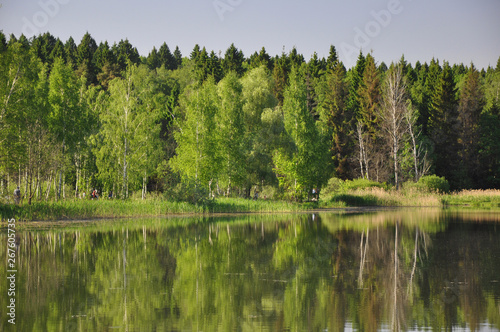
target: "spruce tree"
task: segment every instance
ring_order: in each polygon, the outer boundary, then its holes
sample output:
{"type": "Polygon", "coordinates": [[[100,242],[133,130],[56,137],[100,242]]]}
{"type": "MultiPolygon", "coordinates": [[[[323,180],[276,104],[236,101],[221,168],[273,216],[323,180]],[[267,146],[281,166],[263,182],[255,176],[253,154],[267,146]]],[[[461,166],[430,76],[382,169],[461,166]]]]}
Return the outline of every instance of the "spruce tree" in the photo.
{"type": "Polygon", "coordinates": [[[77,48],[76,59],[78,70],[78,75],[86,77],[88,84],[96,83],[97,70],[96,70],[93,57],[97,49],[97,46],[95,41],[88,32],[83,36],[83,37],[80,43],[77,48]]]}
{"type": "Polygon", "coordinates": [[[334,53],[330,53],[328,62],[333,60],[333,64],[328,64],[328,69],[326,75],[326,93],[324,99],[324,107],[326,111],[331,138],[330,148],[331,152],[334,170],[337,177],[344,180],[354,176],[349,159],[351,155],[350,145],[349,144],[351,127],[350,129],[351,118],[348,114],[347,108],[348,88],[346,80],[346,70],[342,62],[339,62],[334,47],[333,50],[334,53]]]}
{"type": "Polygon", "coordinates": [[[439,176],[443,176],[448,179],[453,188],[458,188],[460,180],[458,154],[458,129],[459,131],[457,91],[453,75],[452,69],[447,62],[444,62],[442,70],[434,87],[430,102],[429,119],[429,134],[435,145],[435,173],[439,176]]]}
{"type": "Polygon", "coordinates": [[[476,69],[472,63],[465,77],[465,80],[461,88],[458,108],[459,134],[459,155],[465,177],[461,177],[461,187],[466,188],[475,187],[479,180],[478,175],[479,165],[479,127],[480,117],[485,103],[484,94],[481,83],[480,74],[476,69]]]}
{"type": "Polygon", "coordinates": [[[114,45],[113,50],[114,55],[116,58],[117,63],[121,72],[125,71],[129,63],[138,65],[140,62],[140,57],[138,52],[136,48],[132,46],[128,39],[119,41],[118,45],[114,45]]]}
{"type": "Polygon", "coordinates": [[[77,67],[77,47],[72,37],[71,37],[65,42],[64,47],[66,58],[66,63],[70,63],[75,70],[77,67]]]}
{"type": "Polygon", "coordinates": [[[150,70],[156,70],[154,69],[161,67],[159,58],[158,53],[155,47],[153,47],[153,48],[146,59],[146,62],[150,70]]]}
{"type": "Polygon", "coordinates": [[[224,76],[231,71],[235,72],[238,76],[242,76],[244,72],[243,61],[244,63],[244,57],[243,52],[239,50],[232,43],[231,46],[226,50],[224,58],[222,61],[222,65],[224,76]]]}
{"type": "Polygon", "coordinates": [[[178,46],[176,46],[176,48],[173,53],[175,61],[175,68],[173,69],[177,69],[181,67],[182,65],[182,54],[178,46]]]}
{"type": "Polygon", "coordinates": [[[376,67],[375,60],[371,54],[366,55],[365,67],[361,83],[358,90],[359,98],[359,111],[356,118],[357,138],[358,140],[361,172],[366,178],[370,178],[370,170],[375,174],[381,174],[380,170],[383,166],[383,154],[379,147],[383,146],[380,131],[378,114],[381,100],[381,86],[379,73],[376,67]],[[370,167],[373,161],[375,164],[375,168],[370,167]]]}
{"type": "Polygon", "coordinates": [[[49,59],[50,63],[53,63],[56,58],[60,58],[64,60],[66,59],[65,51],[64,49],[64,45],[59,38],[57,40],[49,56],[49,59]]]}
{"type": "Polygon", "coordinates": [[[167,44],[165,43],[164,42],[158,51],[158,55],[160,64],[160,66],[164,66],[166,69],[173,70],[177,68],[177,65],[176,60],[170,50],[167,44]]]}
{"type": "Polygon", "coordinates": [[[5,35],[1,29],[0,32],[0,53],[2,53],[7,50],[7,43],[5,35]]]}

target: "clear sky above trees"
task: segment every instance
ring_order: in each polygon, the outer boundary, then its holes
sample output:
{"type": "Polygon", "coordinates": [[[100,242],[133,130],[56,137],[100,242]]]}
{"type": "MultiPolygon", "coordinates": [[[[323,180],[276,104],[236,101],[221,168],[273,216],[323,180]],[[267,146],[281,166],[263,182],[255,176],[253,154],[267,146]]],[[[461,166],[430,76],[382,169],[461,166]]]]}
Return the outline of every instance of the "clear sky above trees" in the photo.
{"type": "Polygon", "coordinates": [[[498,40],[500,4],[497,0],[472,1],[468,0],[413,1],[407,0],[310,1],[218,0],[166,1],[86,1],[68,0],[16,1],[8,0],[1,3],[0,14],[0,28],[7,35],[25,33],[28,38],[48,31],[62,40],[67,40],[70,36],[79,41],[87,31],[96,39],[97,44],[106,40],[112,44],[126,38],[136,47],[141,55],[146,56],[154,45],[158,50],[164,41],[169,45],[179,45],[182,54],[188,54],[196,43],[205,46],[210,50],[224,52],[232,42],[247,56],[263,46],[271,56],[290,51],[294,46],[308,59],[316,51],[320,57],[328,56],[329,45],[336,45],[340,59],[349,68],[355,64],[360,47],[366,55],[371,49],[375,58],[386,63],[397,61],[403,53],[411,64],[418,60],[428,62],[433,58],[445,59],[451,63],[474,63],[479,70],[490,65],[494,67],[500,51],[498,40]]]}

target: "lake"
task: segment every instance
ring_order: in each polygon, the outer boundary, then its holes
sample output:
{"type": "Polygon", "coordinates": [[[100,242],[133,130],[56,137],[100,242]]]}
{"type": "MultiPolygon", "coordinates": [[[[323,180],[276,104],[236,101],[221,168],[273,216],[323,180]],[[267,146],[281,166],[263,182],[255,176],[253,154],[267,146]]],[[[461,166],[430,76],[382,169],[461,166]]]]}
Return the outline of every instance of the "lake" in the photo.
{"type": "MultiPolygon", "coordinates": [[[[500,331],[500,212],[427,209],[365,211],[353,209],[348,213],[335,211],[277,215],[272,214],[211,217],[186,217],[101,221],[65,224],[63,228],[57,223],[37,223],[36,228],[18,224],[16,236],[15,328],[9,323],[7,314],[9,280],[0,283],[1,305],[1,330],[34,331],[500,331]]],[[[2,261],[7,262],[7,229],[3,223],[0,252],[2,261]]],[[[10,269],[4,262],[0,268],[4,277],[10,269]]]]}

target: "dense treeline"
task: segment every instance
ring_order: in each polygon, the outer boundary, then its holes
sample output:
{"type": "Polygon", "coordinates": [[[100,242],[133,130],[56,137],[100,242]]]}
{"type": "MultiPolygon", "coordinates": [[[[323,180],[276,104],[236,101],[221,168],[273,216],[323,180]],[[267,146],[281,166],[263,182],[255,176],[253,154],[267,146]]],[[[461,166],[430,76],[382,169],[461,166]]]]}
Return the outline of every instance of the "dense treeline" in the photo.
{"type": "Polygon", "coordinates": [[[27,201],[78,196],[94,188],[122,197],[153,191],[182,195],[192,190],[208,190],[211,194],[250,196],[256,190],[275,188],[275,192],[288,198],[303,199],[315,188],[319,189],[332,177],[343,179],[363,178],[400,185],[407,181],[415,181],[427,173],[445,177],[454,188],[500,188],[500,58],[496,67],[478,70],[472,63],[468,66],[433,60],[429,63],[408,64],[403,57],[397,64],[378,63],[371,54],[360,53],[355,67],[346,69],[332,45],[328,58],[320,58],[315,54],[308,61],[294,49],[272,58],[264,48],[247,57],[232,44],[222,56],[196,45],[188,57],[183,57],[178,47],[172,52],[166,43],[144,57],[125,39],[111,46],[106,42],[98,44],[87,32],[78,45],[71,38],[64,42],[47,33],[32,38],[7,36],[0,32],[0,189],[3,194],[19,184],[27,201]]]}

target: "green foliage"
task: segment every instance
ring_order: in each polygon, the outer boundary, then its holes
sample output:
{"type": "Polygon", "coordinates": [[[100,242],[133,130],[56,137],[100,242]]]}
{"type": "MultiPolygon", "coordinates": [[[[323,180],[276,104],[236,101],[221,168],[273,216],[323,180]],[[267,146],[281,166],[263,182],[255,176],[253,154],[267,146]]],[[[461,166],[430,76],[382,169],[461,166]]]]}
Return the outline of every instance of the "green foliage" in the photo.
{"type": "Polygon", "coordinates": [[[165,199],[169,201],[178,202],[185,202],[199,206],[206,204],[208,202],[209,194],[208,190],[202,184],[197,181],[191,180],[185,180],[178,183],[175,187],[171,188],[167,188],[164,194],[165,199]]]}
{"type": "Polygon", "coordinates": [[[418,186],[423,189],[428,191],[429,192],[448,193],[450,190],[450,186],[448,182],[444,177],[440,177],[436,175],[428,175],[426,176],[422,176],[417,183],[418,186]]]}
{"type": "Polygon", "coordinates": [[[315,53],[307,63],[295,48],[272,59],[264,48],[247,58],[232,43],[223,57],[197,44],[189,58],[183,58],[177,46],[173,54],[165,43],[141,59],[135,47],[126,39],[110,46],[106,40],[98,44],[87,32],[77,46],[71,37],[64,43],[47,32],[28,40],[25,36],[7,38],[0,32],[0,191],[16,183],[22,187],[27,199],[51,199],[56,186],[61,197],[73,197],[94,187],[126,198],[128,191],[142,191],[141,198],[148,191],[164,191],[173,174],[180,174],[182,181],[197,181],[212,194],[249,197],[255,188],[272,188],[273,196],[299,200],[309,198],[312,188],[322,189],[327,179],[333,175],[343,180],[353,179],[361,173],[368,178],[395,182],[398,174],[405,180],[430,172],[448,179],[452,189],[465,187],[490,188],[499,186],[499,105],[500,70],[491,68],[481,72],[472,66],[442,64],[433,59],[430,64],[417,62],[414,68],[402,58],[400,64],[412,107],[410,117],[415,131],[403,133],[396,158],[403,167],[393,173],[388,149],[378,111],[384,98],[381,84],[389,72],[385,64],[378,65],[373,56],[360,54],[355,67],[347,70],[340,61],[333,45],[326,60],[315,53]],[[157,172],[159,164],[168,165],[161,174],[157,172]]]}

